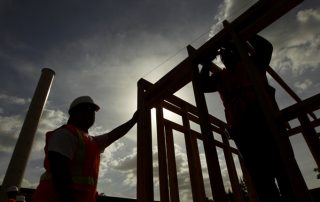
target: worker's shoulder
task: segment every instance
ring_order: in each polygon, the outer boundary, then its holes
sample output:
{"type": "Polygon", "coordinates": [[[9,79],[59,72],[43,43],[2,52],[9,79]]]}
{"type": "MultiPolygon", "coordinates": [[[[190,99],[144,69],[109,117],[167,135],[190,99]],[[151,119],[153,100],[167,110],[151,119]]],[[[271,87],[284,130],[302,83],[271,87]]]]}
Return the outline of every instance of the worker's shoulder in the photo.
{"type": "Polygon", "coordinates": [[[76,143],[78,140],[77,136],[71,131],[69,129],[62,127],[61,127],[52,132],[52,133],[49,140],[48,141],[52,143],[53,142],[60,143],[58,144],[69,142],[69,143],[71,142],[76,143]]]}
{"type": "Polygon", "coordinates": [[[69,129],[65,127],[61,127],[57,129],[52,132],[52,135],[55,136],[75,136],[73,132],[69,129]]]}

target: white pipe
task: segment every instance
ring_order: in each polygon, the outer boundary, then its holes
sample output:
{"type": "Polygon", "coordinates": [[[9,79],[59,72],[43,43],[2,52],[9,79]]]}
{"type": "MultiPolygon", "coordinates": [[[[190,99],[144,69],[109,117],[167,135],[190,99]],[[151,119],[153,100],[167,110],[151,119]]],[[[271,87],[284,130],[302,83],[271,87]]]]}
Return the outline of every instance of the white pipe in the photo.
{"type": "Polygon", "coordinates": [[[5,201],[6,197],[6,191],[8,187],[12,186],[16,186],[20,187],[31,150],[34,138],[41,115],[43,111],[44,106],[48,97],[52,83],[55,73],[53,70],[44,67],[36,89],[31,102],[22,127],[14,150],[9,164],[1,187],[0,198],[0,202],[5,201]]]}

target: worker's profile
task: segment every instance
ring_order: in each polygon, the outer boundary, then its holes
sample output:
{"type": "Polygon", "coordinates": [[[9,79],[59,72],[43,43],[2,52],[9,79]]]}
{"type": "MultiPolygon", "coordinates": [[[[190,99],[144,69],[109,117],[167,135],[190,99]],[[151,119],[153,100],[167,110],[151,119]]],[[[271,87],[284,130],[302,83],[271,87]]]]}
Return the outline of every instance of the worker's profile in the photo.
{"type": "Polygon", "coordinates": [[[95,123],[95,113],[101,108],[88,96],[81,96],[72,101],[68,110],[69,116],[68,122],[64,125],[46,134],[45,157],[44,164],[45,172],[41,175],[40,182],[33,196],[33,202],[62,202],[66,201],[71,202],[92,202],[96,201],[97,194],[96,189],[98,179],[100,156],[104,149],[127,133],[135,124],[139,114],[136,112],[131,119],[108,133],[97,136],[90,136],[88,132],[89,128],[95,123]]]}

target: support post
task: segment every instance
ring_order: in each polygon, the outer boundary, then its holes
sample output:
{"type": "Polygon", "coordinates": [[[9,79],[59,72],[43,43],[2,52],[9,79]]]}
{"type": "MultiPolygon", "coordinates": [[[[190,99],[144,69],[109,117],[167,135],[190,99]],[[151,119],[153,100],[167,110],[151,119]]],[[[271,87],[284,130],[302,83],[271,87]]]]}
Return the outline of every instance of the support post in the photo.
{"type": "Polygon", "coordinates": [[[176,161],[175,157],[174,142],[172,128],[168,125],[170,124],[165,124],[166,140],[167,150],[168,160],[169,180],[170,198],[170,202],[178,202],[180,201],[179,196],[179,192],[177,174],[176,161]]]}
{"type": "Polygon", "coordinates": [[[138,81],[138,109],[141,110],[139,118],[137,125],[137,202],[149,202],[154,200],[153,177],[152,151],[152,141],[151,118],[151,110],[145,107],[145,89],[142,82],[138,81]]]}
{"type": "Polygon", "coordinates": [[[156,108],[157,126],[157,134],[158,154],[159,175],[160,200],[161,202],[169,201],[169,193],[168,174],[167,156],[166,145],[166,136],[164,132],[164,125],[163,110],[160,106],[156,108]]]}
{"type": "Polygon", "coordinates": [[[184,106],[183,109],[183,116],[182,114],[183,126],[189,131],[184,133],[187,155],[188,159],[189,173],[191,183],[192,191],[193,201],[201,202],[205,202],[206,201],[204,185],[203,177],[201,168],[201,164],[199,155],[199,151],[197,143],[197,138],[190,133],[191,127],[190,129],[190,125],[187,114],[188,114],[188,110],[184,106]]]}
{"type": "Polygon", "coordinates": [[[42,69],[42,73],[34,94],[27,113],[22,127],[14,150],[2,184],[1,190],[0,201],[4,201],[6,197],[6,189],[10,186],[16,186],[20,187],[24,174],[27,163],[29,158],[33,143],[34,138],[42,112],[49,94],[52,83],[55,73],[53,70],[46,68],[42,69]]]}
{"type": "Polygon", "coordinates": [[[236,202],[242,202],[243,200],[243,198],[241,192],[240,185],[238,177],[236,170],[236,168],[232,154],[230,147],[229,141],[226,135],[225,134],[221,134],[223,143],[225,146],[223,149],[225,157],[227,168],[229,175],[230,180],[231,182],[231,186],[232,188],[235,201],[236,202]]]}
{"type": "Polygon", "coordinates": [[[209,115],[204,94],[201,89],[200,84],[200,78],[198,66],[194,66],[193,71],[193,78],[192,83],[197,107],[199,111],[199,116],[201,132],[203,135],[203,141],[208,170],[209,178],[214,201],[220,201],[224,202],[227,201],[227,198],[224,186],[220,167],[219,162],[217,151],[214,142],[214,138],[212,133],[210,124],[209,119],[209,115]]]}
{"type": "Polygon", "coordinates": [[[307,115],[305,114],[298,116],[298,120],[300,121],[302,129],[302,133],[307,144],[316,163],[318,168],[320,168],[320,144],[318,136],[317,138],[317,133],[315,129],[312,126],[310,121],[307,115]]]}

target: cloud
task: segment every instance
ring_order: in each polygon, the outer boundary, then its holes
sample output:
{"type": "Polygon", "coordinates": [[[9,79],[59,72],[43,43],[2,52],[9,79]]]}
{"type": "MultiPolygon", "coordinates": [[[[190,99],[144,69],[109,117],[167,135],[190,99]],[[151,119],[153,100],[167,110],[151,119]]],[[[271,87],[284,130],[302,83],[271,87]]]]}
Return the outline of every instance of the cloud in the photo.
{"type": "Polygon", "coordinates": [[[13,116],[0,116],[0,135],[1,133],[0,140],[0,151],[9,152],[13,151],[13,149],[12,149],[16,142],[17,138],[19,134],[19,131],[22,125],[22,117],[19,115],[15,115],[13,116]]]}
{"type": "Polygon", "coordinates": [[[218,13],[216,14],[214,18],[215,20],[215,24],[211,27],[211,31],[210,32],[209,37],[213,37],[216,34],[223,28],[222,23],[225,20],[229,20],[227,21],[231,22],[236,18],[242,14],[248,8],[256,2],[253,0],[248,1],[230,0],[223,0],[220,4],[218,9],[218,13]]]}
{"type": "Polygon", "coordinates": [[[306,90],[313,84],[311,80],[309,79],[307,79],[302,82],[297,81],[294,86],[301,91],[305,91],[306,90]]]}
{"type": "MultiPolygon", "coordinates": [[[[319,28],[320,21],[318,17],[320,9],[315,6],[312,9],[305,6],[297,7],[297,8],[268,27],[263,33],[264,36],[271,41],[274,46],[274,50],[271,65],[293,90],[295,90],[301,98],[306,98],[318,93],[318,87],[320,83],[318,75],[320,70],[320,59],[318,54],[320,47],[320,26],[319,28]]],[[[288,106],[288,103],[292,103],[287,94],[281,94],[281,91],[278,91],[277,96],[278,103],[281,105],[288,106]]]]}
{"type": "Polygon", "coordinates": [[[319,8],[317,9],[312,8],[310,9],[302,10],[298,12],[297,17],[298,21],[302,23],[306,23],[310,21],[310,20],[314,20],[319,22],[320,20],[320,12],[319,8]]]}
{"type": "Polygon", "coordinates": [[[29,99],[21,98],[15,96],[11,96],[4,94],[0,94],[0,101],[4,101],[3,100],[9,103],[20,105],[23,105],[31,101],[29,99]]]}

